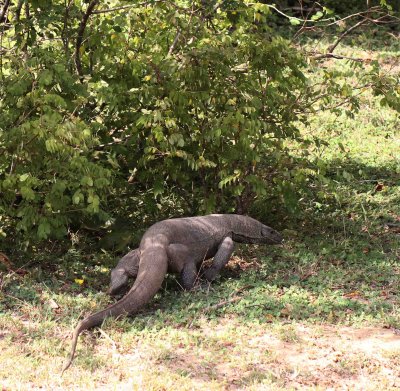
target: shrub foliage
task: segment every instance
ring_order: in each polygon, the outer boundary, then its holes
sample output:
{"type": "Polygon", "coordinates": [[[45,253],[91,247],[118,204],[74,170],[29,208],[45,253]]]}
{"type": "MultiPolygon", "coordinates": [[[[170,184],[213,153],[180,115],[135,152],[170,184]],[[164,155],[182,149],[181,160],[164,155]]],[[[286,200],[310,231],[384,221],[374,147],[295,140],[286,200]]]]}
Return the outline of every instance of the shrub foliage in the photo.
{"type": "Polygon", "coordinates": [[[78,227],[90,221],[109,222],[117,216],[171,215],[168,205],[172,203],[174,214],[238,210],[243,213],[255,198],[278,195],[288,207],[294,207],[297,195],[309,177],[318,177],[320,170],[314,162],[291,156],[290,143],[311,142],[302,138],[298,129],[300,123],[305,125],[316,101],[323,107],[330,106],[334,96],[344,99],[353,109],[357,107],[356,95],[348,85],[338,81],[340,75],[326,73],[323,80],[315,81],[310,75],[306,56],[269,23],[273,9],[262,2],[232,1],[169,1],[125,2],[21,0],[13,3],[5,2],[1,12],[0,101],[0,234],[9,235],[22,234],[30,240],[64,236],[70,227],[78,227]]]}

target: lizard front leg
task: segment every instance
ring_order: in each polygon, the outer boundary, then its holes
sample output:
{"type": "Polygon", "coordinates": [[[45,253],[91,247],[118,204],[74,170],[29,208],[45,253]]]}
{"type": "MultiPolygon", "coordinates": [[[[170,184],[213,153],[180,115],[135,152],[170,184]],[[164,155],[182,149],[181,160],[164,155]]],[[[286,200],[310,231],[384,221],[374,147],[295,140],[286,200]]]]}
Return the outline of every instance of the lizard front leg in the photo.
{"type": "Polygon", "coordinates": [[[219,246],[217,251],[214,257],[213,262],[210,268],[205,271],[204,276],[210,282],[214,280],[220,271],[228,262],[234,250],[234,243],[231,237],[227,236],[229,237],[225,237],[219,246]]]}

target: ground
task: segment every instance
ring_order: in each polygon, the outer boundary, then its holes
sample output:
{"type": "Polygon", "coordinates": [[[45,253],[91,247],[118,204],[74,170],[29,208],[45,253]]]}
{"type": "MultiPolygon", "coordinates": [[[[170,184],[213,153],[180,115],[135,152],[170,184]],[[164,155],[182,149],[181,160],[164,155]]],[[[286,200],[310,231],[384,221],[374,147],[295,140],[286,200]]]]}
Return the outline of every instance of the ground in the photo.
{"type": "MultiPolygon", "coordinates": [[[[277,322],[271,319],[269,323],[256,322],[244,324],[230,315],[214,321],[200,316],[195,326],[183,328],[166,327],[162,330],[147,330],[137,335],[125,334],[115,328],[110,335],[103,330],[98,337],[85,338],[79,343],[87,345],[78,351],[79,356],[74,364],[63,377],[60,371],[64,357],[49,355],[34,342],[36,326],[28,323],[23,325],[30,331],[29,336],[20,328],[0,332],[0,342],[2,349],[1,384],[3,390],[48,388],[55,389],[74,388],[78,389],[169,390],[280,390],[294,389],[371,390],[377,389],[394,390],[400,388],[400,336],[398,330],[379,327],[355,327],[327,324],[312,325],[299,322],[277,322]],[[17,376],[17,367],[21,371],[17,376]]],[[[49,331],[48,338],[58,339],[60,345],[66,345],[70,334],[57,329],[49,331]]]]}
{"type": "MultiPolygon", "coordinates": [[[[13,259],[13,253],[6,254],[20,269],[7,270],[6,258],[0,259],[3,267],[0,277],[0,385],[3,390],[29,389],[164,390],[286,390],[290,389],[335,390],[400,390],[400,299],[398,293],[400,281],[400,121],[397,113],[380,104],[380,98],[365,94],[359,114],[352,116],[317,113],[311,120],[310,128],[301,130],[321,138],[325,142],[310,147],[307,153],[319,159],[329,183],[310,183],[310,193],[304,195],[295,214],[270,214],[271,224],[283,232],[286,244],[274,247],[240,246],[219,280],[208,289],[182,292],[172,276],[167,279],[161,291],[145,309],[135,317],[108,321],[98,330],[85,333],[79,339],[76,358],[69,370],[62,376],[61,369],[67,358],[72,330],[81,317],[105,306],[110,300],[106,294],[113,254],[74,244],[61,256],[37,252],[26,258],[13,259]]],[[[398,50],[387,50],[370,53],[393,71],[391,64],[398,63],[398,50]]],[[[343,54],[358,57],[367,53],[364,48],[358,53],[351,47],[343,47],[343,54]]],[[[351,63],[330,61],[326,66],[351,67],[351,63]]]]}

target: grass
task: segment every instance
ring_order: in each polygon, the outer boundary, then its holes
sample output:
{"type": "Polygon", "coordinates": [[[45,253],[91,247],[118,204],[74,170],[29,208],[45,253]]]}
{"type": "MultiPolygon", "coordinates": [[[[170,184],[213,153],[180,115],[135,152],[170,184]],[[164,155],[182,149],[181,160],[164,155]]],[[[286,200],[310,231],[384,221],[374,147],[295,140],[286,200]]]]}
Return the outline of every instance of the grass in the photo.
{"type": "MultiPolygon", "coordinates": [[[[353,118],[322,113],[312,118],[311,128],[306,130],[326,141],[327,145],[309,149],[309,153],[323,162],[330,184],[317,188],[302,200],[299,214],[280,222],[287,241],[282,247],[241,246],[218,281],[208,290],[182,292],[173,277],[168,277],[162,290],[144,310],[134,318],[106,321],[101,331],[92,331],[80,337],[76,360],[62,378],[60,372],[67,355],[71,332],[79,317],[104,307],[109,301],[105,292],[113,259],[106,253],[88,255],[75,247],[55,262],[46,255],[20,262],[27,265],[25,274],[2,273],[0,283],[0,385],[6,390],[37,388],[57,389],[202,390],[244,389],[248,390],[325,389],[329,387],[375,389],[397,389],[400,385],[396,375],[400,360],[400,302],[398,291],[400,280],[400,212],[400,139],[398,114],[380,105],[378,99],[365,95],[360,113],[353,118]]],[[[393,53],[386,49],[382,56],[388,61],[393,53]]],[[[347,66],[339,62],[330,66],[347,66]]]]}

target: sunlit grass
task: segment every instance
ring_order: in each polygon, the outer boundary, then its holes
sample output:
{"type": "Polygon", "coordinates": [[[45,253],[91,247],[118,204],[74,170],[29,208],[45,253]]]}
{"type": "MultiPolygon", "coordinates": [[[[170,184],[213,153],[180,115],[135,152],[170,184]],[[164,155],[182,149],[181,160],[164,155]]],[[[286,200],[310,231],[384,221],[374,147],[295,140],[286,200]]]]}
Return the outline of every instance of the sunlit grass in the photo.
{"type": "MultiPolygon", "coordinates": [[[[400,339],[393,330],[400,328],[400,299],[398,293],[400,282],[400,235],[396,225],[400,223],[400,121],[397,113],[380,105],[379,99],[365,93],[360,112],[351,117],[319,112],[303,132],[322,139],[328,145],[312,146],[307,152],[321,162],[329,183],[317,183],[301,202],[300,212],[281,223],[287,241],[282,247],[243,246],[238,248],[235,257],[209,291],[182,292],[173,278],[168,278],[161,293],[136,317],[105,321],[102,334],[93,330],[80,337],[76,358],[71,368],[61,378],[61,370],[69,348],[71,331],[81,317],[104,307],[111,301],[105,293],[109,275],[99,263],[112,263],[104,254],[84,254],[82,250],[72,250],[56,261],[43,262],[26,267],[26,276],[3,272],[0,287],[0,385],[5,389],[88,389],[167,390],[284,389],[319,386],[323,389],[339,384],[351,388],[361,384],[366,389],[393,389],[400,386],[395,374],[399,366],[400,339]],[[75,279],[83,280],[83,284],[76,283],[75,279]]],[[[348,63],[341,61],[329,66],[348,67],[348,63]]],[[[387,50],[383,54],[386,59],[395,52],[387,50]]]]}

